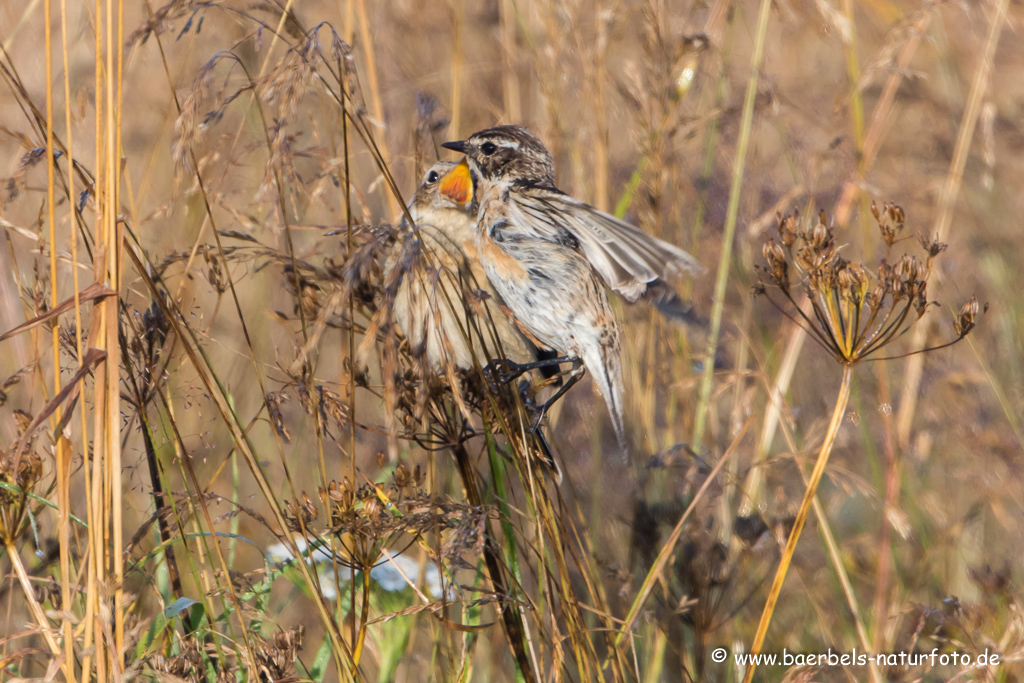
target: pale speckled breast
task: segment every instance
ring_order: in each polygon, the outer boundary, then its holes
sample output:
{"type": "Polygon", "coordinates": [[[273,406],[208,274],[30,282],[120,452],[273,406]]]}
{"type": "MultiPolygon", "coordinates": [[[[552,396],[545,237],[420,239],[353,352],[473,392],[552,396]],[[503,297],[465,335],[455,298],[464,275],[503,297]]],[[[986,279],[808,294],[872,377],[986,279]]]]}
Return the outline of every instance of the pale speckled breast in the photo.
{"type": "MultiPolygon", "coordinates": [[[[536,359],[536,348],[519,331],[495,303],[501,299],[490,283],[479,259],[475,239],[475,221],[453,211],[433,215],[431,223],[425,220],[419,225],[423,254],[415,268],[404,276],[395,300],[394,320],[416,352],[424,354],[429,365],[439,370],[448,361],[460,368],[472,368],[474,354],[482,365],[499,356],[498,348],[513,362],[526,363],[536,359]],[[480,305],[472,292],[479,288],[492,297],[480,305]],[[466,332],[472,338],[472,352],[467,343],[466,332]],[[465,297],[472,318],[467,321],[465,297]],[[473,315],[474,311],[485,315],[473,315]]],[[[385,264],[385,274],[390,273],[398,263],[395,253],[402,248],[398,245],[385,264]]],[[[427,218],[421,214],[413,218],[427,218]]]]}

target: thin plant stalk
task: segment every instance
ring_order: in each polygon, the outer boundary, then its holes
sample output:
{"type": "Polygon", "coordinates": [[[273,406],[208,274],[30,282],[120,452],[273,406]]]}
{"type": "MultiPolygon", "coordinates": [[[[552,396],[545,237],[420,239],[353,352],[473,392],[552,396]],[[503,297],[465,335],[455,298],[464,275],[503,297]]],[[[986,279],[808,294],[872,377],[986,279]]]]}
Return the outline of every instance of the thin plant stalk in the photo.
{"type": "MultiPolygon", "coordinates": [[[[372,37],[373,33],[368,16],[365,0],[356,0],[356,6],[360,31],[360,38],[365,55],[366,65],[374,117],[379,121],[385,121],[380,90],[379,79],[372,37]]],[[[381,135],[377,143],[384,166],[390,166],[390,156],[386,140],[386,135],[381,135]]],[[[390,215],[395,215],[400,209],[393,192],[385,192],[390,215]]]]}
{"type": "MultiPolygon", "coordinates": [[[[896,67],[892,70],[872,113],[870,124],[865,135],[861,149],[862,158],[857,172],[862,179],[872,167],[886,132],[893,109],[893,105],[898,87],[908,72],[907,67],[917,50],[932,18],[932,11],[927,11],[912,27],[911,34],[899,57],[896,67]]],[[[835,220],[838,225],[846,225],[853,207],[854,201],[861,192],[862,184],[853,180],[848,180],[845,184],[835,212],[835,220]]]]}
{"type": "Polygon", "coordinates": [[[464,53],[462,42],[462,27],[465,17],[465,10],[460,0],[454,0],[451,7],[452,27],[452,49],[450,107],[451,115],[450,132],[457,140],[461,134],[461,115],[462,111],[461,102],[462,98],[461,93],[463,74],[464,53]]]}
{"type": "Polygon", "coordinates": [[[520,85],[517,74],[516,59],[518,52],[516,44],[516,11],[513,0],[500,0],[499,7],[501,30],[501,42],[503,66],[502,75],[504,98],[504,109],[510,121],[522,121],[520,85]]]}
{"type": "MultiPolygon", "coordinates": [[[[847,71],[850,83],[849,107],[853,137],[859,162],[858,172],[861,178],[865,177],[867,160],[864,154],[865,135],[864,124],[864,106],[860,88],[861,75],[857,47],[856,18],[852,0],[844,0],[842,4],[842,12],[846,19],[849,33],[844,45],[847,65],[847,71]]],[[[863,233],[867,239],[871,233],[870,212],[870,202],[867,194],[861,194],[861,203],[860,220],[863,233]]],[[[866,244],[871,244],[870,240],[866,239],[866,244]]]]}
{"type": "Polygon", "coordinates": [[[800,325],[793,325],[774,384],[770,388],[769,399],[761,432],[755,452],[753,463],[741,490],[739,514],[744,515],[750,514],[755,499],[760,489],[763,473],[763,465],[767,456],[782,414],[783,398],[789,387],[807,334],[806,329],[800,325]]]}
{"type": "MultiPolygon", "coordinates": [[[[867,632],[861,614],[861,610],[847,572],[843,564],[841,554],[830,525],[817,495],[815,495],[813,501],[814,510],[819,522],[821,532],[832,563],[840,582],[854,621],[861,646],[870,654],[878,651],[878,644],[868,643],[867,632]]],[[[798,448],[790,426],[786,420],[779,420],[777,424],[781,427],[783,435],[791,452],[796,452],[798,448]]],[[[872,659],[868,661],[869,673],[873,683],[880,683],[882,679],[877,666],[872,659]]],[[[801,466],[800,471],[802,480],[807,484],[807,476],[801,466]]],[[[773,401],[773,405],[782,406],[781,394],[779,394],[777,400],[773,401]]],[[[803,327],[797,329],[803,332],[803,327]]]]}
{"type": "MultiPolygon", "coordinates": [[[[65,501],[68,509],[60,511],[58,519],[61,558],[60,563],[62,577],[62,603],[69,612],[72,603],[70,551],[70,524],[71,510],[70,487],[71,476],[70,459],[57,468],[58,482],[64,493],[58,492],[58,498],[65,501]]],[[[67,0],[61,0],[61,19],[62,57],[64,74],[65,126],[66,149],[67,153],[68,197],[75,198],[75,162],[71,105],[70,69],[68,51],[67,0]]],[[[74,201],[69,203],[69,233],[72,265],[71,270],[75,303],[74,310],[76,355],[81,369],[84,357],[82,342],[83,332],[79,274],[78,230],[74,228],[77,216],[74,201]]],[[[63,630],[65,641],[65,657],[70,657],[73,653],[71,621],[66,619],[63,630]]],[[[79,410],[82,445],[88,442],[87,411],[83,405],[79,410]]],[[[67,680],[74,681],[74,665],[68,668],[67,680]]],[[[87,474],[83,480],[89,481],[87,474]]],[[[89,468],[83,467],[87,473],[89,468]]]]}
{"type": "MultiPolygon", "coordinates": [[[[899,461],[896,450],[893,420],[890,412],[882,411],[883,437],[883,448],[886,464],[884,505],[882,518],[879,530],[879,558],[876,576],[873,609],[875,620],[873,647],[876,652],[882,647],[885,621],[889,610],[888,605],[889,582],[892,569],[890,523],[888,511],[894,508],[899,495],[901,478],[899,461]]],[[[877,363],[876,370],[879,404],[888,406],[891,402],[889,377],[886,363],[877,363]]]]}
{"type": "MultiPolygon", "coordinates": [[[[765,637],[798,541],[816,494],[817,489],[830,455],[849,400],[853,365],[848,363],[843,365],[843,373],[839,391],[827,432],[808,482],[806,490],[791,531],[770,590],[750,651],[751,655],[759,654],[763,645],[765,637]]],[[[754,660],[750,658],[750,664],[744,676],[743,683],[751,683],[756,667],[754,660]]]]}
{"type": "MultiPolygon", "coordinates": [[[[843,565],[839,547],[817,495],[813,499],[813,506],[828,553],[840,582],[854,621],[854,625],[861,645],[870,655],[878,649],[868,642],[867,633],[859,604],[847,571],[843,565]]],[[[869,657],[868,662],[868,668],[872,683],[881,683],[882,678],[875,660],[869,657]]],[[[802,478],[805,473],[801,472],[802,478]]]]}
{"type": "MultiPolygon", "coordinates": [[[[959,129],[955,150],[940,197],[938,218],[932,232],[940,242],[947,237],[952,220],[953,204],[958,196],[971,142],[981,110],[982,100],[989,88],[989,77],[998,40],[1007,17],[1008,0],[998,0],[995,4],[994,11],[983,54],[978,64],[959,129]]],[[[912,420],[915,414],[924,360],[922,355],[908,357],[905,375],[908,379],[905,383],[896,420],[899,445],[905,449],[909,443],[912,420]]],[[[927,326],[918,326],[913,333],[913,348],[923,348],[927,326]]],[[[941,278],[941,270],[936,275],[941,278]]]]}
{"type": "Polygon", "coordinates": [[[711,397],[714,362],[723,313],[725,295],[730,266],[733,239],[738,215],[740,194],[742,186],[746,156],[749,141],[760,70],[763,57],[769,14],[772,3],[768,0],[762,0],[759,11],[756,38],[740,127],[740,135],[736,151],[727,215],[722,240],[722,248],[715,286],[703,373],[696,411],[692,447],[695,451],[699,451],[705,429],[707,414],[711,397]]]}
{"type": "Polygon", "coordinates": [[[608,158],[609,160],[607,107],[605,85],[607,78],[606,48],[608,39],[608,20],[605,16],[601,1],[594,10],[596,42],[598,48],[594,54],[593,92],[594,96],[593,104],[595,135],[593,151],[594,185],[594,198],[595,206],[604,211],[608,211],[609,187],[608,158]]]}
{"type": "MultiPolygon", "coordinates": [[[[106,378],[105,373],[97,372],[93,391],[94,397],[92,451],[94,458],[84,458],[89,483],[87,496],[88,508],[87,518],[89,533],[86,590],[85,628],[82,649],[85,653],[81,667],[83,680],[90,679],[93,663],[97,679],[103,680],[107,675],[102,643],[102,630],[99,617],[99,586],[106,581],[105,571],[106,559],[102,551],[104,541],[102,531],[104,526],[102,476],[104,450],[102,440],[102,422],[103,388],[106,378]]],[[[104,158],[105,114],[103,63],[103,10],[100,0],[96,0],[94,8],[96,20],[93,24],[94,52],[95,157],[99,168],[104,158]]],[[[95,186],[95,236],[97,245],[100,241],[103,204],[100,200],[106,190],[106,179],[97,167],[95,186]]],[[[100,346],[103,341],[101,331],[103,317],[108,314],[109,309],[105,304],[97,307],[90,329],[90,338],[94,334],[100,346]]],[[[83,432],[83,443],[88,442],[88,436],[83,432]]]]}
{"type": "MultiPolygon", "coordinates": [[[[56,308],[58,304],[57,246],[56,235],[54,140],[54,125],[52,37],[52,13],[51,0],[44,2],[45,73],[47,86],[45,100],[46,118],[47,190],[47,212],[50,262],[50,281],[51,307],[56,308]]],[[[71,605],[70,569],[70,443],[60,434],[55,434],[56,474],[58,498],[58,538],[62,604],[71,605]]],[[[63,637],[63,668],[66,681],[74,679],[74,648],[70,610],[65,610],[61,626],[63,637]]],[[[54,324],[52,331],[53,373],[54,395],[59,395],[61,391],[61,377],[59,327],[54,324]]],[[[62,410],[59,406],[55,411],[51,423],[54,427],[61,422],[62,410]]],[[[66,74],[66,30],[61,36],[66,74]]]]}
{"type": "MultiPolygon", "coordinates": [[[[498,548],[489,532],[485,540],[484,559],[494,589],[505,591],[506,595],[514,596],[513,586],[522,586],[522,575],[520,569],[514,528],[511,522],[511,511],[508,505],[504,474],[505,470],[488,427],[485,422],[486,445],[493,480],[492,484],[494,499],[500,512],[500,523],[503,535],[505,556],[504,560],[510,575],[508,585],[499,565],[498,548]]],[[[528,630],[520,609],[515,605],[511,605],[501,612],[511,652],[516,662],[518,678],[525,681],[540,680],[539,669],[535,670],[534,665],[527,651],[530,647],[528,630]]],[[[469,501],[477,500],[477,505],[482,504],[484,500],[475,479],[468,454],[461,447],[456,452],[456,459],[469,501]]]]}
{"type": "Polygon", "coordinates": [[[683,532],[685,523],[709,487],[744,437],[753,419],[751,416],[740,430],[727,451],[721,457],[694,496],[656,557],[632,605],[614,642],[615,647],[620,647],[627,636],[653,590],[654,586],[665,567],[674,556],[675,547],[683,532]]]}
{"type": "Polygon", "coordinates": [[[12,538],[8,537],[5,541],[6,551],[11,564],[14,569],[31,612],[50,651],[56,657],[61,656],[62,652],[54,637],[48,620],[41,606],[35,596],[35,592],[31,584],[31,580],[21,560],[20,556],[12,538]]]}
{"type": "MultiPolygon", "coordinates": [[[[124,224],[119,218],[121,178],[123,52],[115,47],[124,44],[123,0],[107,1],[107,69],[112,78],[107,81],[108,155],[107,161],[109,204],[107,208],[109,281],[114,289],[120,291],[122,280],[122,260],[120,253],[123,246],[124,224]]],[[[114,578],[114,643],[116,650],[112,658],[114,671],[121,672],[125,665],[123,658],[127,609],[124,588],[124,563],[123,510],[121,476],[123,469],[118,426],[121,413],[120,386],[120,367],[109,355],[105,368],[108,374],[107,395],[109,473],[111,484],[112,531],[111,535],[114,578]]],[[[107,320],[107,347],[112,352],[117,348],[118,328],[117,309],[119,297],[106,302],[110,314],[107,320]]]]}

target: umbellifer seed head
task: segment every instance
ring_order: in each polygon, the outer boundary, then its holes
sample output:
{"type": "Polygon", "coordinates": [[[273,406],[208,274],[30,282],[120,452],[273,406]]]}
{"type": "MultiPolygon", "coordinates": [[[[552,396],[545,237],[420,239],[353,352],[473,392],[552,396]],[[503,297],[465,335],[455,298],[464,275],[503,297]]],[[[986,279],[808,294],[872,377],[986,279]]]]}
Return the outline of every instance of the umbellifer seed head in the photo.
{"type": "Polygon", "coordinates": [[[775,282],[783,291],[788,291],[789,287],[788,265],[785,252],[780,244],[771,239],[763,245],[763,253],[764,257],[768,263],[768,271],[775,282]]]}
{"type": "Polygon", "coordinates": [[[974,296],[971,300],[962,307],[958,315],[954,321],[954,328],[960,338],[966,337],[975,325],[975,319],[979,310],[979,304],[974,296]]]}

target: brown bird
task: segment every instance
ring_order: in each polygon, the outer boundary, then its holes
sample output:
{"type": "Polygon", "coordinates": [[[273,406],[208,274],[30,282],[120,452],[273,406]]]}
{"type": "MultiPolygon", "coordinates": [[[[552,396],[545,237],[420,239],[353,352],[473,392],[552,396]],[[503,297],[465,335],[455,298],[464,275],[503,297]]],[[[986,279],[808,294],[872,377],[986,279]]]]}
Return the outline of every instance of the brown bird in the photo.
{"type": "MultiPolygon", "coordinates": [[[[399,228],[399,243],[387,256],[384,266],[384,283],[397,283],[392,310],[393,320],[408,340],[414,354],[423,354],[430,368],[442,373],[449,367],[465,370],[474,368],[474,358],[482,367],[503,359],[513,367],[526,369],[536,362],[547,379],[557,373],[557,364],[552,368],[543,359],[555,357],[550,350],[540,349],[522,333],[500,306],[502,299],[490,282],[478,255],[475,234],[477,207],[474,182],[467,165],[438,161],[427,171],[408,208],[416,228],[403,221],[399,228]]],[[[558,474],[559,470],[543,433],[535,429],[536,444],[545,462],[558,474]]],[[[533,406],[532,394],[524,385],[519,392],[526,406],[533,406]]]]}
{"type": "Polygon", "coordinates": [[[479,180],[476,237],[479,257],[491,283],[524,328],[536,339],[566,356],[574,365],[572,373],[561,389],[538,410],[533,426],[538,426],[547,408],[590,369],[605,400],[623,453],[629,453],[623,417],[623,388],[620,333],[601,280],[631,303],[649,295],[666,314],[678,309],[684,318],[687,310],[665,280],[702,269],[689,254],[579,200],[573,199],[554,186],[553,158],[541,142],[526,129],[515,126],[500,126],[476,132],[466,140],[441,145],[467,155],[462,162],[479,180]]]}
{"type": "Polygon", "coordinates": [[[468,167],[439,161],[428,170],[408,207],[416,226],[415,230],[404,220],[399,229],[399,245],[388,254],[384,266],[385,283],[401,276],[394,299],[393,320],[409,341],[414,354],[424,354],[429,366],[438,371],[448,364],[460,369],[474,368],[474,358],[482,366],[497,358],[507,358],[516,363],[528,363],[538,359],[538,348],[522,334],[497,304],[502,300],[490,283],[478,258],[475,236],[477,205],[468,167]],[[482,301],[483,316],[467,315],[469,298],[482,301]],[[399,266],[403,256],[412,259],[412,263],[399,266]],[[479,289],[487,294],[483,298],[475,294],[479,289]]]}

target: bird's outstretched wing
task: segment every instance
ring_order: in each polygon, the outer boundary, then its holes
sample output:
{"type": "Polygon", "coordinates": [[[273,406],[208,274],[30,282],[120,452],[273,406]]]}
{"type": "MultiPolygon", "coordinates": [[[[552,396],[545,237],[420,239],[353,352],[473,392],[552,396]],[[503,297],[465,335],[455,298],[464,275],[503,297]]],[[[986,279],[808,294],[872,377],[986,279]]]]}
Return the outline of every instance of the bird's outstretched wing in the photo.
{"type": "Polygon", "coordinates": [[[534,187],[524,191],[510,192],[509,221],[541,238],[562,241],[567,233],[575,239],[592,265],[610,287],[630,302],[634,302],[647,292],[649,283],[689,274],[700,274],[703,270],[693,257],[678,247],[647,234],[638,228],[556,190],[534,187]]]}

